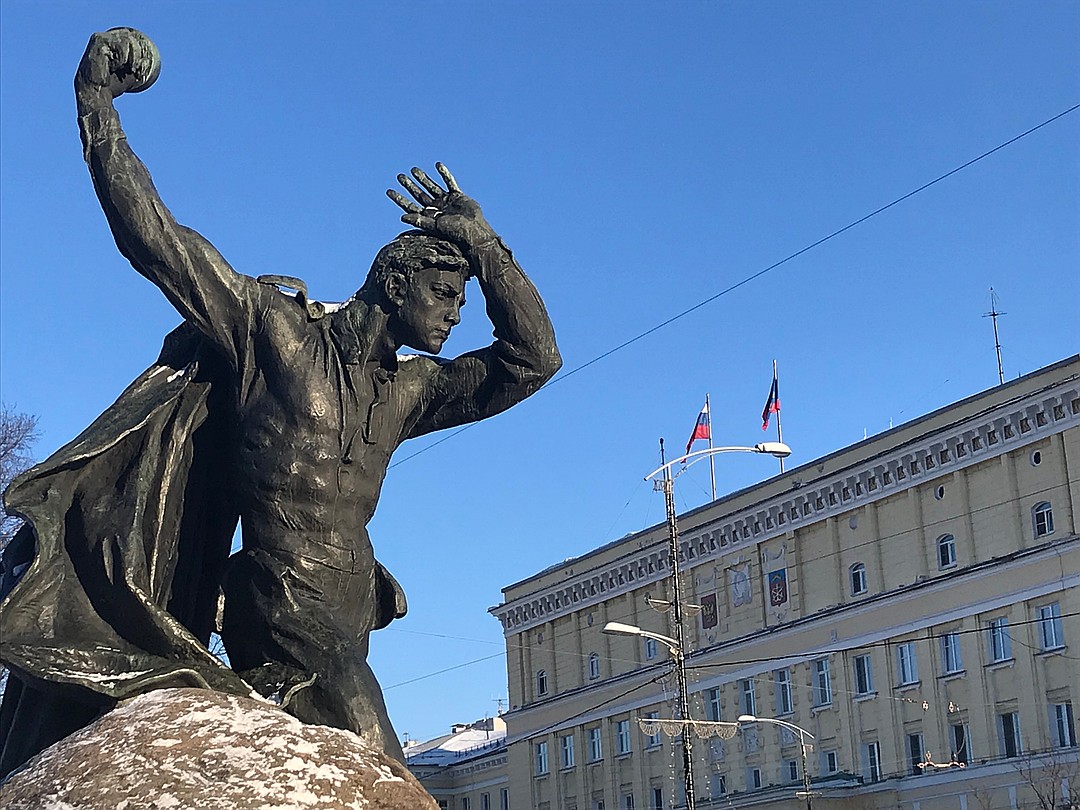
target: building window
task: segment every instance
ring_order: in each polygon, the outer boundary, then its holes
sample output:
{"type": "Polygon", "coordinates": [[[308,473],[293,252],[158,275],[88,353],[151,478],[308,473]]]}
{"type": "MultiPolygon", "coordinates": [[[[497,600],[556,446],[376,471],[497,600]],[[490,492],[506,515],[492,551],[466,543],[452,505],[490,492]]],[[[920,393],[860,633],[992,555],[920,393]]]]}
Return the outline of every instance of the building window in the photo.
{"type": "Polygon", "coordinates": [[[1032,466],[1040,466],[1042,459],[1041,452],[1037,450],[1032,452],[1030,458],[1030,462],[1032,466]]]}
{"type": "Polygon", "coordinates": [[[868,589],[867,584],[867,577],[865,565],[860,562],[852,565],[849,570],[851,594],[854,596],[866,593],[868,589]]]}
{"type": "Polygon", "coordinates": [[[951,674],[961,672],[963,668],[960,643],[960,637],[958,633],[952,632],[944,635],[940,637],[942,669],[944,674],[951,674]]]}
{"type": "Polygon", "coordinates": [[[548,750],[547,741],[536,743],[534,751],[535,759],[535,771],[536,775],[546,775],[548,772],[548,750]]]}
{"type": "Polygon", "coordinates": [[[705,708],[706,720],[713,722],[719,722],[721,719],[721,692],[720,688],[711,688],[705,691],[705,708]]]}
{"type": "Polygon", "coordinates": [[[915,651],[914,642],[907,642],[897,645],[899,685],[903,686],[917,683],[919,679],[915,651]]]}
{"type": "Polygon", "coordinates": [[[761,788],[762,784],[761,769],[756,767],[751,767],[747,769],[747,790],[756,790],[761,788]]]}
{"type": "Polygon", "coordinates": [[[797,782],[800,778],[799,769],[797,760],[786,760],[782,765],[782,773],[788,782],[797,782]]]}
{"type": "Polygon", "coordinates": [[[881,780],[882,776],[879,743],[876,741],[865,743],[862,747],[862,767],[864,779],[868,782],[876,782],[881,780]]]}
{"type": "Polygon", "coordinates": [[[603,756],[603,751],[601,733],[601,729],[598,727],[588,728],[587,735],[588,733],[589,761],[594,762],[600,761],[603,756]]]}
{"type": "Polygon", "coordinates": [[[813,665],[814,677],[813,688],[814,706],[823,706],[831,704],[832,700],[831,687],[831,683],[829,675],[829,662],[827,658],[814,660],[813,665]]]}
{"type": "Polygon", "coordinates": [[[714,773],[710,775],[710,788],[711,798],[716,799],[725,796],[727,792],[725,775],[714,773]]]}
{"type": "Polygon", "coordinates": [[[663,791],[661,787],[651,787],[651,803],[650,810],[664,810],[663,791]]]}
{"type": "Polygon", "coordinates": [[[616,750],[618,754],[626,754],[631,752],[631,744],[630,721],[627,719],[616,721],[616,750]]]}
{"type": "Polygon", "coordinates": [[[1011,659],[1011,639],[1009,634],[1007,617],[992,618],[987,624],[987,640],[991,663],[1006,661],[1011,659]]]}
{"type": "Polygon", "coordinates": [[[634,810],[634,798],[633,794],[627,793],[622,796],[621,805],[620,803],[621,810],[634,810]]]}
{"type": "Polygon", "coordinates": [[[1064,640],[1059,603],[1052,603],[1038,608],[1040,642],[1043,650],[1051,650],[1064,647],[1064,640]]]}
{"type": "Polygon", "coordinates": [[[924,747],[923,736],[921,733],[907,734],[910,771],[912,775],[919,775],[923,773],[924,753],[924,747]]]}
{"type": "Polygon", "coordinates": [[[741,696],[742,700],[742,714],[756,716],[756,697],[753,679],[745,679],[740,681],[741,696]]]}
{"type": "Polygon", "coordinates": [[[793,712],[792,690],[789,669],[785,669],[774,670],[774,682],[776,701],[776,711],[777,715],[785,715],[793,712]]]}
{"type": "Polygon", "coordinates": [[[480,810],[492,810],[491,806],[490,793],[482,793],[480,797],[480,810]]]}
{"type": "Polygon", "coordinates": [[[1034,507],[1032,511],[1035,537],[1041,537],[1053,533],[1054,527],[1052,507],[1049,502],[1041,502],[1034,507]]]}
{"type": "Polygon", "coordinates": [[[829,774],[837,773],[839,771],[838,754],[834,749],[829,751],[824,751],[822,755],[822,769],[829,774]]]}
{"type": "MultiPolygon", "coordinates": [[[[650,734],[646,734],[646,748],[655,748],[660,746],[661,742],[660,732],[657,729],[656,733],[650,734]]],[[[644,718],[648,720],[653,720],[658,719],[659,714],[656,710],[645,713],[644,718]]]]}
{"type": "Polygon", "coordinates": [[[588,675],[589,679],[597,679],[600,675],[600,661],[598,653],[592,652],[588,657],[588,675]]]}
{"type": "Polygon", "coordinates": [[[651,638],[644,638],[644,652],[646,660],[652,660],[656,658],[658,650],[656,640],[651,638]]]}
{"type": "Polygon", "coordinates": [[[505,788],[500,790],[500,810],[510,810],[509,789],[505,788]]]}
{"type": "Polygon", "coordinates": [[[547,694],[548,690],[548,682],[546,670],[541,669],[536,674],[536,691],[538,696],[543,696],[547,694]]]}
{"type": "Polygon", "coordinates": [[[470,797],[461,797],[461,810],[470,810],[471,806],[470,797]]]}
{"type": "Polygon", "coordinates": [[[939,569],[945,569],[956,565],[956,554],[955,539],[952,534],[945,534],[940,537],[937,542],[939,569]]]}
{"type": "Polygon", "coordinates": [[[1071,702],[1051,704],[1050,718],[1055,746],[1061,748],[1074,748],[1077,744],[1073,712],[1071,702]]]}
{"type": "Polygon", "coordinates": [[[970,750],[968,729],[965,724],[954,724],[950,726],[949,734],[951,745],[951,761],[962,764],[969,764],[970,760],[970,750]]]}
{"type": "Polygon", "coordinates": [[[871,695],[874,691],[871,659],[870,655],[859,655],[854,657],[853,662],[854,678],[856,694],[859,696],[871,695]]]}
{"type": "Polygon", "coordinates": [[[998,715],[997,729],[999,740],[999,751],[1001,756],[1009,758],[1016,757],[1023,753],[1021,734],[1018,714],[1014,712],[1007,712],[998,715]]]}
{"type": "Polygon", "coordinates": [[[561,768],[566,769],[573,768],[575,763],[574,752],[574,734],[561,736],[561,768]]]}

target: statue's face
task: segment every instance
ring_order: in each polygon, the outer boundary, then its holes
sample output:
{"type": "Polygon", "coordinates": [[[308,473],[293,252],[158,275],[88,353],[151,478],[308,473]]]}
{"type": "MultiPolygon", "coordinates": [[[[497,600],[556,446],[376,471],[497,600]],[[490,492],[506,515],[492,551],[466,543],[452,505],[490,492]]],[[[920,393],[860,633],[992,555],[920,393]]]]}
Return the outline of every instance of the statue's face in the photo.
{"type": "Polygon", "coordinates": [[[387,282],[388,297],[398,306],[390,327],[398,344],[436,355],[448,337],[452,328],[460,322],[460,310],[465,302],[464,292],[465,278],[460,272],[431,268],[427,268],[414,273],[408,279],[395,272],[387,282]]]}

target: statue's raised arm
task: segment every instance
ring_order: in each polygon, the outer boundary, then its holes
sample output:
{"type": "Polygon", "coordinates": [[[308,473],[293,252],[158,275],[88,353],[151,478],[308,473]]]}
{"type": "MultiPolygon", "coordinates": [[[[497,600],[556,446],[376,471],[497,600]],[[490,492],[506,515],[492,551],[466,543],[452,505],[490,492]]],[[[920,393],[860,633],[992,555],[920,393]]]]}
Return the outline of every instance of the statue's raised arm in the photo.
{"type": "Polygon", "coordinates": [[[252,280],[236,273],[210,243],[194,231],[178,224],[159,196],[147,169],[130,149],[113,101],[123,94],[145,91],[156,81],[160,71],[160,57],[155,44],[141,32],[128,28],[118,28],[92,35],[75,76],[74,84],[84,154],[96,192],[119,249],[138,272],[156,284],[182,316],[213,342],[236,364],[237,340],[247,338],[237,334],[233,325],[247,321],[248,294],[252,280]]]}
{"type": "MultiPolygon", "coordinates": [[[[495,341],[489,347],[463,355],[432,370],[432,377],[408,433],[409,437],[489,417],[508,408],[535,392],[557,372],[562,363],[551,322],[539,294],[511,253],[487,221],[477,203],[462,192],[455,178],[442,163],[435,164],[446,186],[445,190],[419,168],[412,168],[412,178],[400,173],[397,179],[413,200],[393,189],[387,195],[404,211],[401,220],[427,233],[455,244],[464,256],[484,295],[487,314],[494,328],[495,341]]],[[[422,337],[407,344],[432,351],[422,337]]],[[[447,324],[457,324],[457,311],[454,307],[447,324]]],[[[435,323],[437,341],[441,326],[435,323]]]]}

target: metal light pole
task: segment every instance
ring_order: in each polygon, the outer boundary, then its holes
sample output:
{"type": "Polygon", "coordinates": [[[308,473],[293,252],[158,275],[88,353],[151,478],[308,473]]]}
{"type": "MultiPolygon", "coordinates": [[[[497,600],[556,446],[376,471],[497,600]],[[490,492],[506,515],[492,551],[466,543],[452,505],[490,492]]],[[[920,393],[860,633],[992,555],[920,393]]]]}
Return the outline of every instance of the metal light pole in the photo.
{"type": "Polygon", "coordinates": [[[761,718],[751,715],[740,715],[738,719],[739,724],[761,722],[776,725],[790,730],[798,734],[800,742],[804,794],[807,810],[812,810],[812,796],[810,776],[807,765],[807,750],[812,747],[805,742],[807,738],[814,740],[813,735],[795,724],[786,721],[770,718],[761,718]]]}
{"type": "Polygon", "coordinates": [[[679,720],[684,721],[681,746],[683,762],[684,788],[687,810],[696,810],[692,748],[689,725],[690,717],[685,664],[686,652],[681,579],[678,555],[678,529],[673,490],[674,478],[671,471],[672,466],[680,462],[687,462],[687,468],[700,459],[724,452],[740,452],[761,453],[783,458],[791,454],[790,448],[779,442],[761,443],[753,447],[730,447],[710,448],[685,455],[666,463],[663,442],[661,438],[661,454],[662,466],[645,477],[647,481],[663,471],[662,485],[665,501],[669,546],[669,556],[674,632],[674,645],[669,645],[674,659],[677,683],[679,720]]]}

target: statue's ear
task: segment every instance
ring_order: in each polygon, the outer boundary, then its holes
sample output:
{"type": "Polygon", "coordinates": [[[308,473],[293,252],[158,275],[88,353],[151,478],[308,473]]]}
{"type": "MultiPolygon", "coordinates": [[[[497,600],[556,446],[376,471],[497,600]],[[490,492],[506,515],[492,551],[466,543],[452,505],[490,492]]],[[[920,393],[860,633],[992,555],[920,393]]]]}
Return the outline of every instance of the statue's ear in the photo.
{"type": "Polygon", "coordinates": [[[389,302],[398,307],[404,302],[407,288],[407,280],[403,274],[396,272],[391,272],[386,275],[384,283],[384,291],[389,302]]]}

